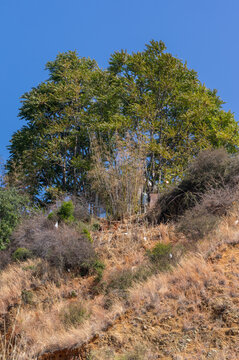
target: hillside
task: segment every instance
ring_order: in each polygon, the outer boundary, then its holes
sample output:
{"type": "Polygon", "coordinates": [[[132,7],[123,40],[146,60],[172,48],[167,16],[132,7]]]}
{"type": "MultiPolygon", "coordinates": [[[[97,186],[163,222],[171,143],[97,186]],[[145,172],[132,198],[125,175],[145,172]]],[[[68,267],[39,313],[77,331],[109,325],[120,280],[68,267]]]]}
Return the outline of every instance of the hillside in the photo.
{"type": "Polygon", "coordinates": [[[238,287],[239,251],[239,236],[238,210],[234,209],[227,217],[221,218],[221,222],[217,229],[195,245],[182,236],[176,236],[173,227],[162,224],[155,226],[142,223],[118,222],[109,225],[103,220],[100,231],[92,232],[97,251],[105,263],[105,268],[102,279],[98,279],[93,275],[78,277],[70,273],[64,275],[54,274],[42,265],[42,261],[37,259],[10,265],[0,273],[0,301],[2,341],[2,359],[28,359],[33,358],[46,359],[143,359],[237,359],[239,352],[238,344],[239,328],[239,291],[238,287]],[[147,249],[153,249],[158,242],[171,246],[170,254],[166,256],[168,267],[161,263],[162,271],[156,273],[150,265],[147,249]],[[10,339],[13,347],[7,347],[10,339]]]}

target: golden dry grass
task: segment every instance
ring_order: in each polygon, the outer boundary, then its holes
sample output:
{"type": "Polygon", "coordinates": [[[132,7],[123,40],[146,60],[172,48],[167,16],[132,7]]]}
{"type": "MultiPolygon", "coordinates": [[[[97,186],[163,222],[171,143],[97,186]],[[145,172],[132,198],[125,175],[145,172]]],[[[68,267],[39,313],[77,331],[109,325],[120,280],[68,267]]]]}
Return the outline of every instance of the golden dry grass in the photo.
{"type": "MultiPolygon", "coordinates": [[[[130,322],[135,317],[139,316],[144,319],[148,333],[153,339],[155,335],[153,330],[149,327],[147,321],[156,321],[155,329],[163,332],[166,339],[176,354],[176,347],[167,336],[170,331],[174,331],[177,345],[185,329],[207,325],[210,329],[213,325],[216,329],[210,339],[209,330],[195,334],[192,338],[191,343],[185,346],[186,351],[191,351],[192,358],[204,348],[206,354],[217,333],[218,339],[225,339],[225,327],[234,328],[233,315],[238,307],[237,299],[238,285],[235,277],[230,277],[231,269],[228,264],[234,252],[239,260],[239,253],[230,244],[238,243],[239,227],[237,212],[235,209],[228,217],[223,219],[219,228],[209,237],[197,244],[197,253],[188,253],[171,272],[151,276],[147,281],[136,284],[130,289],[127,301],[116,299],[110,309],[105,308],[105,296],[101,294],[93,294],[94,280],[92,276],[84,278],[73,278],[70,273],[64,278],[58,278],[56,282],[49,279],[40,279],[34,276],[34,269],[40,260],[29,260],[25,263],[9,265],[0,275],[0,313],[5,314],[11,305],[22,303],[16,322],[15,334],[24,334],[25,341],[36,354],[63,348],[78,346],[86,342],[90,343],[95,334],[109,332],[104,330],[115,323],[119,325],[114,334],[122,345],[130,348],[127,338],[131,332],[135,334],[135,339],[132,343],[135,347],[138,341],[152,346],[150,353],[155,354],[155,348],[150,339],[142,338],[142,328],[134,328],[130,322]],[[61,320],[60,314],[71,302],[83,302],[90,316],[83,321],[79,326],[66,327],[61,320]],[[231,309],[232,316],[226,315],[224,320],[210,318],[221,307],[225,306],[231,309]],[[24,290],[32,292],[33,296],[30,303],[23,303],[21,294],[24,290]],[[121,324],[125,324],[125,332],[122,332],[121,324]],[[115,321],[121,314],[122,318],[120,322],[115,321]],[[218,253],[222,258],[214,260],[218,253]],[[190,349],[193,342],[194,350],[190,349]],[[171,330],[167,332],[167,325],[171,330]]],[[[116,223],[113,227],[105,228],[102,232],[92,233],[97,250],[107,266],[102,280],[107,282],[113,271],[133,268],[144,264],[145,258],[145,250],[152,248],[158,240],[166,243],[186,240],[182,238],[176,238],[173,232],[173,228],[163,225],[154,227],[135,223],[116,223]]],[[[221,348],[214,359],[232,359],[231,340],[220,345],[221,348]]],[[[97,345],[93,350],[100,353],[106,348],[102,342],[102,348],[97,345]]],[[[10,314],[14,319],[15,313],[12,309],[10,314]]],[[[183,356],[184,348],[177,356],[183,356]]],[[[185,352],[185,360],[189,354],[185,352]]],[[[161,348],[166,348],[165,343],[161,348]]],[[[129,351],[124,350],[125,354],[129,351]]]]}

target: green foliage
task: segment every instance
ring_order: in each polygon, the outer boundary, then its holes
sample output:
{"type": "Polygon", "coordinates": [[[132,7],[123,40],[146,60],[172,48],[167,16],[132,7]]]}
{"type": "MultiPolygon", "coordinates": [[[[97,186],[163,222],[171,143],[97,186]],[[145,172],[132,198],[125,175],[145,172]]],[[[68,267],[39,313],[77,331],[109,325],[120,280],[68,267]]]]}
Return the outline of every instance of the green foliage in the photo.
{"type": "Polygon", "coordinates": [[[5,248],[7,244],[8,244],[10,240],[10,236],[13,231],[19,223],[23,215],[27,213],[28,205],[28,199],[24,196],[19,193],[16,189],[0,188],[0,250],[5,248]]]}
{"type": "Polygon", "coordinates": [[[54,221],[54,222],[58,220],[58,217],[56,212],[54,211],[53,211],[49,213],[47,218],[49,219],[47,220],[53,221],[54,221]]]}
{"type": "Polygon", "coordinates": [[[100,223],[93,223],[92,226],[92,231],[98,231],[102,228],[101,227],[100,223]]]}
{"type": "Polygon", "coordinates": [[[153,273],[153,269],[149,267],[144,265],[135,270],[127,269],[125,269],[119,272],[115,273],[112,274],[109,282],[106,286],[104,290],[104,291],[107,295],[111,293],[112,292],[117,295],[121,297],[125,298],[127,294],[127,290],[135,283],[139,282],[144,281],[153,273]]]}
{"type": "Polygon", "coordinates": [[[126,115],[130,118],[132,126],[136,132],[145,135],[148,152],[147,177],[152,182],[152,190],[156,184],[160,187],[167,182],[172,183],[181,178],[188,161],[196,155],[200,149],[222,147],[226,147],[229,152],[237,151],[239,141],[238,126],[231,112],[225,112],[222,108],[223,101],[217,95],[215,90],[210,90],[200,83],[196,72],[187,68],[187,65],[167,52],[164,44],[153,40],[147,45],[145,51],[129,54],[123,51],[114,53],[110,60],[110,71],[121,79],[125,91],[123,108],[126,115]]]}
{"type": "Polygon", "coordinates": [[[105,268],[105,264],[101,261],[100,260],[96,260],[94,264],[93,265],[93,270],[96,274],[96,281],[98,282],[102,279],[103,275],[103,272],[105,268]]]}
{"type": "Polygon", "coordinates": [[[60,220],[62,220],[66,222],[73,222],[74,220],[74,205],[72,201],[71,200],[69,201],[64,201],[61,205],[61,206],[57,212],[57,214],[60,220]]]}
{"type": "Polygon", "coordinates": [[[24,261],[32,257],[32,252],[29,250],[25,248],[21,248],[23,247],[16,249],[13,254],[13,259],[17,261],[17,260],[20,261],[24,261]]]}
{"type": "Polygon", "coordinates": [[[62,322],[66,328],[75,327],[76,327],[82,323],[89,315],[81,302],[70,302],[67,307],[63,309],[60,313],[60,318],[62,322]]]}
{"type": "Polygon", "coordinates": [[[22,104],[19,115],[27,123],[11,137],[10,158],[7,164],[9,182],[26,189],[35,201],[40,201],[43,193],[46,201],[51,201],[65,193],[78,194],[82,192],[92,198],[92,194],[95,190],[91,179],[87,176],[93,161],[91,142],[93,136],[105,143],[108,152],[113,155],[115,150],[113,139],[116,133],[124,141],[127,133],[133,133],[136,142],[143,142],[146,148],[145,160],[147,164],[146,179],[145,185],[150,190],[163,187],[167,183],[175,183],[180,179],[189,161],[196,156],[201,149],[225,147],[230,153],[236,152],[239,144],[238,126],[232,113],[222,110],[223,102],[214,90],[209,89],[199,81],[197,73],[180,60],[167,52],[163,42],[151,41],[143,51],[129,54],[125,51],[116,52],[110,57],[108,70],[100,70],[94,60],[78,57],[76,53],[71,51],[57,55],[56,59],[48,63],[46,68],[49,72],[49,78],[22,96],[22,104]]]}
{"type": "Polygon", "coordinates": [[[33,293],[29,290],[22,290],[22,291],[21,295],[23,303],[25,304],[32,305],[34,303],[33,300],[33,293]]]}
{"type": "Polygon", "coordinates": [[[83,235],[84,233],[86,237],[89,241],[89,242],[93,243],[93,239],[92,238],[89,230],[85,227],[86,228],[83,228],[82,232],[83,230],[83,235]]]}
{"type": "Polygon", "coordinates": [[[155,246],[152,250],[148,250],[147,254],[150,260],[157,266],[158,270],[162,271],[167,270],[170,268],[171,259],[172,253],[172,246],[171,244],[167,244],[159,243],[155,245],[155,246]]]}

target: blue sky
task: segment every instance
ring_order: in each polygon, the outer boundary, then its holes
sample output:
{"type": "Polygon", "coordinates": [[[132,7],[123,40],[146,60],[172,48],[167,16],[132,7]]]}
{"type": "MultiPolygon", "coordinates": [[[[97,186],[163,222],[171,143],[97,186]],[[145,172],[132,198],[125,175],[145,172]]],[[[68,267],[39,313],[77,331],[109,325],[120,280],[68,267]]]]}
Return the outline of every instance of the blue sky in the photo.
{"type": "Polygon", "coordinates": [[[20,103],[19,99],[21,95],[47,78],[48,74],[44,69],[46,62],[55,58],[57,53],[75,49],[80,56],[95,58],[101,67],[106,67],[110,54],[117,50],[126,49],[130,52],[143,50],[145,44],[152,39],[164,41],[169,52],[188,62],[189,67],[197,71],[200,79],[207,87],[218,89],[218,93],[226,103],[225,108],[235,113],[235,119],[239,120],[238,86],[239,82],[239,68],[238,64],[239,52],[239,0],[234,0],[107,0],[0,0],[1,68],[0,95],[1,106],[0,157],[6,160],[8,153],[6,149],[12,134],[24,124],[17,116],[20,103]]]}

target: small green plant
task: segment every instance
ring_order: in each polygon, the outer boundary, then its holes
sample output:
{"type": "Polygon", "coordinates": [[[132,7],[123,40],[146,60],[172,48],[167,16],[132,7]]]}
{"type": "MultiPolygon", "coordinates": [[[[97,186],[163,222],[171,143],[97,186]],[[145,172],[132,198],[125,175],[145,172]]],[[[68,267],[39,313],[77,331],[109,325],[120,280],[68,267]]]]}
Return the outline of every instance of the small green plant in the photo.
{"type": "Polygon", "coordinates": [[[124,298],[127,296],[127,292],[130,287],[135,283],[142,281],[145,281],[151,274],[152,276],[152,270],[150,267],[146,266],[140,266],[139,268],[134,271],[130,269],[126,269],[122,270],[119,274],[118,272],[112,275],[110,282],[108,284],[105,289],[105,293],[108,295],[109,294],[113,291],[113,292],[117,291],[118,295],[124,298]]]}
{"type": "Polygon", "coordinates": [[[75,220],[74,215],[74,205],[72,201],[70,200],[71,201],[67,201],[63,202],[61,206],[57,212],[57,214],[60,220],[62,220],[66,222],[73,222],[75,220]]]}
{"type": "Polygon", "coordinates": [[[57,221],[58,219],[58,217],[55,211],[53,211],[49,213],[47,218],[49,219],[47,220],[53,221],[57,221]]]}
{"type": "Polygon", "coordinates": [[[12,256],[15,261],[24,261],[32,257],[32,255],[31,251],[23,247],[19,247],[21,248],[16,249],[12,256]]]}
{"type": "Polygon", "coordinates": [[[102,228],[101,227],[100,223],[93,223],[92,226],[92,231],[98,231],[102,228]]]}
{"type": "Polygon", "coordinates": [[[103,262],[99,260],[96,260],[93,266],[93,268],[96,274],[96,280],[97,282],[101,281],[101,280],[103,276],[103,272],[105,268],[105,266],[103,262]]]}
{"type": "Polygon", "coordinates": [[[69,297],[72,298],[77,298],[77,292],[74,290],[73,290],[69,293],[69,297]]]}
{"type": "Polygon", "coordinates": [[[23,303],[25,304],[32,305],[33,303],[33,293],[31,291],[27,290],[22,290],[21,296],[22,298],[23,303]]]}
{"type": "Polygon", "coordinates": [[[89,315],[81,302],[71,302],[73,303],[69,303],[67,307],[63,309],[60,313],[60,318],[62,322],[66,328],[72,327],[76,327],[84,321],[89,315]]]}
{"type": "Polygon", "coordinates": [[[148,256],[152,263],[154,263],[160,271],[168,270],[170,267],[171,260],[173,255],[172,254],[172,246],[173,245],[169,244],[158,243],[152,250],[148,250],[147,253],[148,256]]]}
{"type": "Polygon", "coordinates": [[[90,242],[93,243],[93,240],[89,230],[85,227],[82,231],[83,233],[90,242]]]}

